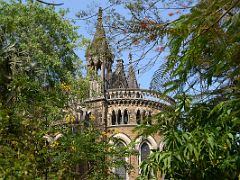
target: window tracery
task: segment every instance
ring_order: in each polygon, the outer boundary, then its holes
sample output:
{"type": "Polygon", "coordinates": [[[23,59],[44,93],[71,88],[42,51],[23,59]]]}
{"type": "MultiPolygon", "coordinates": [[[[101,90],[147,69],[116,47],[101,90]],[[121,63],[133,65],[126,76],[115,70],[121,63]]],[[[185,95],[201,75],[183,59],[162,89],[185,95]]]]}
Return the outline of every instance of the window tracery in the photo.
{"type": "MultiPolygon", "coordinates": [[[[122,180],[126,180],[127,178],[127,171],[125,166],[123,165],[125,164],[121,165],[115,168],[115,173],[119,179],[120,178],[122,180]]],[[[124,148],[125,146],[126,145],[122,142],[118,142],[116,145],[116,149],[120,150],[124,148]]],[[[125,157],[118,157],[120,158],[116,159],[116,161],[126,161],[125,157]]]]}

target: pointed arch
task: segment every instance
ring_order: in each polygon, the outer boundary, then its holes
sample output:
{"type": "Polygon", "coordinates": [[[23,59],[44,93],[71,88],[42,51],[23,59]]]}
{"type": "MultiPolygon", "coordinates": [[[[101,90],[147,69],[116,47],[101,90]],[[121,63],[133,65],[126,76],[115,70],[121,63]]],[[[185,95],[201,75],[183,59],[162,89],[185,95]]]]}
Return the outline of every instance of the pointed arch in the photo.
{"type": "MultiPolygon", "coordinates": [[[[158,146],[154,138],[151,136],[145,137],[141,136],[137,138],[135,142],[136,142],[136,147],[135,145],[136,152],[137,150],[139,152],[138,161],[139,166],[141,162],[147,160],[147,157],[150,155],[151,151],[151,150],[159,148],[158,147],[158,146]]],[[[141,171],[138,172],[141,173],[141,171]]]]}
{"type": "Polygon", "coordinates": [[[148,156],[149,156],[151,151],[149,145],[145,140],[141,145],[140,148],[140,162],[145,161],[147,160],[148,156]]]}
{"type": "MultiPolygon", "coordinates": [[[[131,143],[131,139],[125,134],[123,133],[119,133],[114,135],[111,137],[118,139],[122,141],[127,145],[131,143]]],[[[108,143],[113,144],[114,144],[114,143],[112,140],[108,143]]]]}
{"type": "Polygon", "coordinates": [[[117,119],[117,124],[121,124],[122,122],[122,114],[120,109],[118,110],[117,119]]]}
{"type": "Polygon", "coordinates": [[[142,142],[147,141],[149,143],[150,149],[157,149],[158,147],[158,146],[154,138],[151,136],[145,137],[141,136],[137,138],[136,141],[136,147],[135,145],[136,150],[139,150],[142,142]]]}
{"type": "MultiPolygon", "coordinates": [[[[127,178],[127,170],[125,166],[123,165],[119,165],[121,166],[116,166],[118,167],[114,168],[114,173],[117,177],[118,178],[123,179],[121,180],[126,180],[127,178]]],[[[118,150],[124,149],[123,148],[127,145],[125,144],[121,141],[119,141],[116,145],[115,143],[115,148],[118,150]]],[[[126,161],[126,158],[124,157],[120,157],[115,160],[117,161],[121,161],[119,162],[123,161],[126,161]]]]}
{"type": "Polygon", "coordinates": [[[139,124],[141,123],[141,117],[140,110],[138,108],[136,115],[136,123],[139,124]]]}
{"type": "Polygon", "coordinates": [[[112,112],[112,118],[111,116],[112,124],[112,125],[116,125],[116,115],[114,109],[112,112]]]}
{"type": "MultiPolygon", "coordinates": [[[[120,143],[118,142],[122,143],[119,145],[123,147],[123,145],[126,146],[130,144],[131,143],[131,139],[125,134],[123,133],[119,133],[114,135],[111,137],[118,139],[119,141],[118,140],[116,144],[120,143]]],[[[127,169],[126,170],[126,176],[123,177],[127,177],[124,179],[129,179],[127,169]]],[[[114,141],[112,139],[111,141],[110,139],[109,144],[114,145],[114,141]]],[[[129,161],[128,157],[124,157],[125,159],[125,161],[129,162],[129,161]]],[[[116,168],[113,168],[113,172],[117,174],[116,172],[116,168]]],[[[122,177],[121,175],[120,177],[122,177]]],[[[117,171],[118,173],[118,170],[117,171]]]]}
{"type": "Polygon", "coordinates": [[[124,124],[128,124],[128,112],[125,108],[123,118],[124,124]]]}
{"type": "Polygon", "coordinates": [[[144,109],[142,112],[142,121],[145,125],[146,121],[146,111],[144,109]]]}
{"type": "Polygon", "coordinates": [[[152,120],[151,117],[152,119],[151,111],[149,111],[147,119],[147,124],[151,124],[150,125],[152,124],[152,120]]]}

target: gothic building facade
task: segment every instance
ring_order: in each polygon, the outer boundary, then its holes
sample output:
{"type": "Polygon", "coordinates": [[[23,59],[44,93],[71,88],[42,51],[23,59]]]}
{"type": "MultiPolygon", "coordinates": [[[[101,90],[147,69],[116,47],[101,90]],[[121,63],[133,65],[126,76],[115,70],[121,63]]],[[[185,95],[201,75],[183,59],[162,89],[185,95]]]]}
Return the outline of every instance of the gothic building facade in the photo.
{"type": "Polygon", "coordinates": [[[85,109],[82,115],[86,117],[92,115],[95,117],[96,125],[107,131],[114,132],[110,135],[117,138],[121,141],[116,146],[126,146],[132,141],[136,142],[135,149],[138,153],[138,155],[133,155],[126,159],[131,165],[134,168],[129,172],[125,168],[113,169],[114,172],[124,179],[132,180],[137,178],[140,172],[139,167],[140,163],[151,153],[151,149],[161,149],[162,144],[161,141],[161,137],[158,135],[146,137],[140,136],[137,132],[132,130],[141,123],[146,123],[150,125],[155,122],[150,122],[149,118],[148,118],[162,110],[164,106],[166,106],[173,102],[171,99],[165,100],[160,98],[161,95],[157,92],[140,88],[136,79],[134,68],[131,63],[132,58],[130,54],[129,60],[128,73],[126,73],[124,66],[124,61],[120,59],[116,61],[116,67],[114,71],[112,71],[112,66],[114,62],[113,56],[106,37],[102,21],[102,11],[100,8],[98,16],[98,20],[94,37],[86,52],[87,67],[89,72],[91,71],[100,77],[100,81],[93,78],[90,83],[90,88],[89,97],[85,102],[85,109]]]}

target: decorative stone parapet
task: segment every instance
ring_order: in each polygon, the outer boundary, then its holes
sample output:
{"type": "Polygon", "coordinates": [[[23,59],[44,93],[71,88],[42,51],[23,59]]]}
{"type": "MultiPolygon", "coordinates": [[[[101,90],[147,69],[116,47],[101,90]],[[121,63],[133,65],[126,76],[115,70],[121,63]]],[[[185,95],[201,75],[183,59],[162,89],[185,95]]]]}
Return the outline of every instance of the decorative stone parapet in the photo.
{"type": "Polygon", "coordinates": [[[175,103],[175,101],[171,98],[166,96],[159,92],[154,91],[145,89],[108,89],[106,93],[106,99],[111,103],[124,103],[122,104],[131,103],[150,104],[166,105],[171,105],[175,103]]]}

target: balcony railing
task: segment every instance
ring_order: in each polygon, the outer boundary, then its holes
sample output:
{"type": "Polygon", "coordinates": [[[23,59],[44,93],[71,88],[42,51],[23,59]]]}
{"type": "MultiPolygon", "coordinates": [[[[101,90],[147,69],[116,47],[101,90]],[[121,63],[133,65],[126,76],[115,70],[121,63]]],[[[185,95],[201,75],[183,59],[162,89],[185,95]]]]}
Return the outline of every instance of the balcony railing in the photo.
{"type": "Polygon", "coordinates": [[[110,101],[117,100],[140,100],[149,101],[158,102],[165,105],[170,105],[175,103],[175,101],[171,98],[162,94],[162,93],[155,91],[144,89],[108,89],[106,93],[106,99],[110,101]]]}

